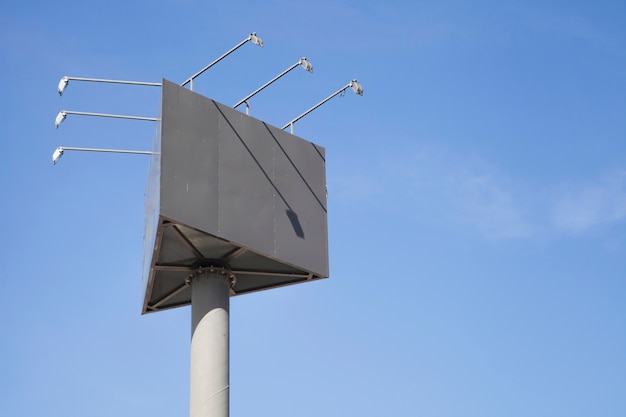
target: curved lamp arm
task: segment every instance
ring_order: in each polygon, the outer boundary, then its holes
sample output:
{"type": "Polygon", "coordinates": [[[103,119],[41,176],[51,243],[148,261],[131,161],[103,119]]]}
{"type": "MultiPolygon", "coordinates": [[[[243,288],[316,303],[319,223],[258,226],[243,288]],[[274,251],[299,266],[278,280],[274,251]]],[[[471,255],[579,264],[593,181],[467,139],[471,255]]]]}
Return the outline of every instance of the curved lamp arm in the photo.
{"type": "Polygon", "coordinates": [[[183,86],[190,84],[190,90],[193,90],[193,80],[216,64],[249,41],[254,44],[258,46],[263,47],[263,42],[261,38],[256,35],[256,32],[252,32],[249,36],[211,63],[190,77],[180,85],[183,86]]]}
{"type": "Polygon", "coordinates": [[[115,153],[138,154],[152,155],[159,154],[156,152],[147,151],[129,150],[106,149],[96,148],[89,148],[67,147],[57,147],[52,156],[52,161],[55,165],[64,153],[64,151],[70,150],[71,151],[77,151],[98,152],[115,153]]]}
{"type": "Polygon", "coordinates": [[[59,82],[58,87],[58,91],[59,95],[62,95],[70,80],[82,81],[107,83],[126,84],[148,86],[157,86],[159,87],[163,85],[160,83],[146,82],[136,81],[114,80],[107,79],[87,78],[79,77],[63,76],[59,82]]]}
{"type": "Polygon", "coordinates": [[[131,119],[136,120],[155,121],[159,121],[159,118],[148,117],[138,116],[120,115],[112,114],[96,113],[75,111],[65,110],[61,110],[58,114],[55,120],[55,127],[58,128],[61,123],[65,120],[68,114],[83,115],[88,116],[107,117],[112,118],[131,119]]]}
{"type": "Polygon", "coordinates": [[[246,114],[249,114],[249,107],[247,101],[249,99],[264,89],[283,76],[298,66],[300,66],[310,73],[314,72],[313,71],[313,65],[304,57],[296,62],[278,75],[238,102],[232,108],[236,108],[245,102],[246,104],[246,114]]]}
{"type": "Polygon", "coordinates": [[[286,124],[281,128],[283,130],[290,126],[291,126],[291,132],[293,135],[293,126],[295,122],[296,122],[325,103],[339,94],[350,88],[357,94],[361,96],[363,95],[363,89],[361,85],[355,79],[337,91],[315,105],[303,113],[286,124]]]}

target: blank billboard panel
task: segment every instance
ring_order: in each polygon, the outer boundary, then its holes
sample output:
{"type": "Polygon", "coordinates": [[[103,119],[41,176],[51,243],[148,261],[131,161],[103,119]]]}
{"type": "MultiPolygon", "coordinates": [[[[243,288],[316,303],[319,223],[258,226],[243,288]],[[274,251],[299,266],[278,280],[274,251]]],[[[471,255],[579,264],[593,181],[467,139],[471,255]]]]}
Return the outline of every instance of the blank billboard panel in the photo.
{"type": "Polygon", "coordinates": [[[231,294],[236,295],[328,277],[327,217],[326,203],[325,150],[321,147],[163,79],[161,122],[155,138],[154,150],[146,192],[146,218],[144,272],[145,299],[143,313],[190,304],[190,291],[185,281],[193,269],[210,264],[227,266],[237,278],[231,294]]]}

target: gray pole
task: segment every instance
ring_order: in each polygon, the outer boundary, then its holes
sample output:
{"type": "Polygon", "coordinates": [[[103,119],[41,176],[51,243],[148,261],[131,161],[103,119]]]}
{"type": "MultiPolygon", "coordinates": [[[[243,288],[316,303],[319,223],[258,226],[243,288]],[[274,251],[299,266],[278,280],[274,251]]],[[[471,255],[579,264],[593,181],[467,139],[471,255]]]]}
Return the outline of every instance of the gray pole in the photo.
{"type": "Polygon", "coordinates": [[[192,314],[192,323],[190,385],[190,417],[229,417],[229,303],[232,274],[227,269],[210,267],[195,271],[190,278],[192,314]]]}

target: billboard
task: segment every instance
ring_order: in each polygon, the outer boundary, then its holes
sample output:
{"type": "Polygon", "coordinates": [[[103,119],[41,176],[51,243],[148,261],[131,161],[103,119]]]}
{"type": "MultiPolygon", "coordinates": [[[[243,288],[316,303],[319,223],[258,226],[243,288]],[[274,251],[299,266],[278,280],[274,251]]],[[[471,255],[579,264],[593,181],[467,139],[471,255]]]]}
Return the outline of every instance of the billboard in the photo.
{"type": "Polygon", "coordinates": [[[236,280],[231,290],[232,296],[329,277],[325,163],[324,148],[173,83],[163,79],[161,118],[155,137],[146,191],[143,277],[145,294],[142,312],[147,313],[190,304],[191,298],[188,277],[196,269],[211,266],[230,269],[236,280]]]}

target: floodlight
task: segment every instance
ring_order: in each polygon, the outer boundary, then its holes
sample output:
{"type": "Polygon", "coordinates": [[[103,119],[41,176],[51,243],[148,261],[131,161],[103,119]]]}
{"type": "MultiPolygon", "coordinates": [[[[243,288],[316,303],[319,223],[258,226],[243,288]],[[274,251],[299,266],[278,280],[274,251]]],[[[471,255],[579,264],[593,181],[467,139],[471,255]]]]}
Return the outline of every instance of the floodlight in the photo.
{"type": "Polygon", "coordinates": [[[256,32],[253,32],[245,39],[208,65],[190,77],[185,81],[180,86],[190,85],[190,90],[193,90],[193,80],[216,64],[249,41],[254,44],[258,46],[263,47],[263,42],[261,38],[256,35],[256,32]]]}
{"type": "Polygon", "coordinates": [[[291,126],[291,132],[293,135],[293,124],[302,118],[328,101],[337,95],[341,93],[350,88],[357,94],[361,96],[363,95],[363,89],[361,85],[355,79],[317,104],[297,117],[286,124],[281,128],[283,130],[290,126],[291,126]]]}
{"type": "Polygon", "coordinates": [[[55,128],[58,128],[60,124],[64,121],[67,115],[67,111],[63,110],[59,112],[55,120],[55,128]]]}
{"type": "Polygon", "coordinates": [[[157,118],[138,116],[120,115],[112,114],[97,113],[74,111],[66,110],[62,110],[57,116],[55,122],[55,127],[58,128],[61,123],[65,120],[68,114],[103,117],[114,118],[127,119],[138,120],[153,121],[157,121],[161,119],[157,118]]]}
{"type": "Polygon", "coordinates": [[[59,146],[61,147],[57,147],[52,156],[52,160],[53,164],[56,164],[66,150],[77,151],[97,152],[114,153],[139,154],[152,155],[156,154],[158,153],[149,151],[127,150],[110,149],[92,148],[87,148],[67,147],[63,147],[59,146]]]}
{"type": "Polygon", "coordinates": [[[60,158],[63,155],[64,151],[62,147],[57,147],[52,156],[52,161],[55,165],[60,158]]]}
{"type": "Polygon", "coordinates": [[[59,95],[62,95],[64,90],[65,89],[69,82],[69,78],[66,76],[64,76],[59,82],[58,87],[58,91],[59,95]]]}
{"type": "Polygon", "coordinates": [[[238,102],[232,107],[236,108],[246,102],[246,114],[249,114],[249,108],[247,100],[249,99],[283,76],[298,66],[300,66],[309,72],[313,73],[313,65],[304,57],[296,62],[278,75],[238,102]]]}
{"type": "Polygon", "coordinates": [[[307,57],[304,57],[299,60],[299,65],[300,65],[307,71],[311,73],[313,72],[313,67],[311,63],[305,58],[307,57]]]}
{"type": "Polygon", "coordinates": [[[82,81],[107,83],[124,84],[139,85],[148,86],[156,86],[160,87],[162,83],[148,82],[137,81],[115,80],[105,79],[89,78],[77,77],[63,76],[58,85],[58,89],[59,95],[62,95],[64,90],[67,86],[70,80],[82,81]]]}
{"type": "Polygon", "coordinates": [[[351,85],[352,88],[355,93],[361,96],[363,95],[363,89],[361,85],[355,80],[352,80],[351,85]]]}
{"type": "Polygon", "coordinates": [[[261,38],[256,35],[256,32],[254,32],[250,34],[249,39],[252,43],[261,47],[263,47],[263,42],[261,38]]]}

